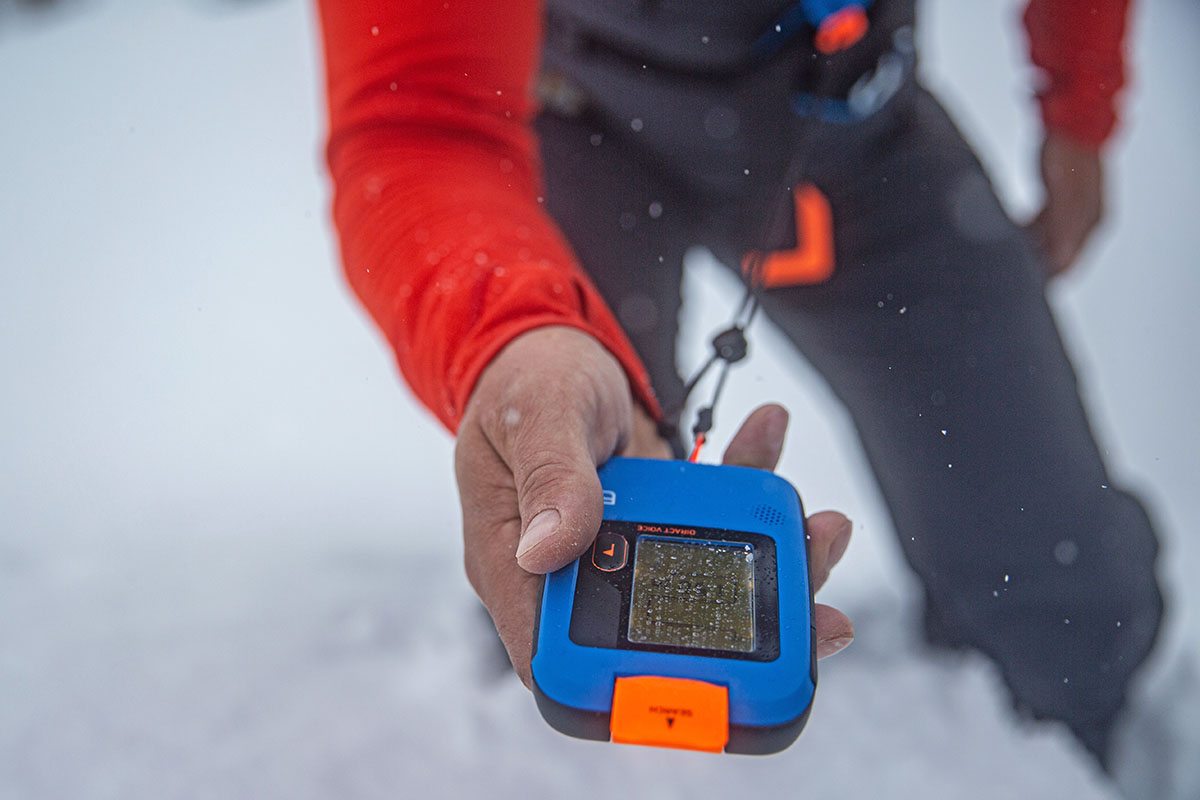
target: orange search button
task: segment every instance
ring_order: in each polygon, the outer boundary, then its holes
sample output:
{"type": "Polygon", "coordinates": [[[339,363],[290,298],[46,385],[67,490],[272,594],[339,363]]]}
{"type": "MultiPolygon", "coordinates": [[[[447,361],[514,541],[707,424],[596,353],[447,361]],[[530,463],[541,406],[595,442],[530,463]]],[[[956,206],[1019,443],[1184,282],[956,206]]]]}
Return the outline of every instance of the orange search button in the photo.
{"type": "Polygon", "coordinates": [[[614,742],[718,752],[723,750],[728,741],[728,687],[697,680],[651,676],[617,677],[615,682],[610,726],[614,742]]]}

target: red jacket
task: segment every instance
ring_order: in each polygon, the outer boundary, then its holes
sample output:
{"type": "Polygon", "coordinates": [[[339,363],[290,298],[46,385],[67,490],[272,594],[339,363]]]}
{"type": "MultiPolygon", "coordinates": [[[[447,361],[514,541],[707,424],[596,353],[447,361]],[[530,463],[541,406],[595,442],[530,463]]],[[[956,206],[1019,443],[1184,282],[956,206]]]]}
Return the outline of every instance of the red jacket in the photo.
{"type": "MultiPolygon", "coordinates": [[[[532,87],[540,49],[541,8],[538,0],[319,0],[325,45],[330,125],[328,160],[335,187],[334,211],[347,279],[392,345],[401,370],[414,392],[452,431],[456,429],[476,379],[495,354],[520,333],[549,324],[577,327],[601,341],[623,365],[637,399],[654,415],[660,413],[645,370],[614,317],[575,260],[569,246],[541,206],[538,155],[529,125],[535,112],[532,87]]],[[[1121,51],[1128,0],[1031,0],[1025,16],[1034,64],[1043,69],[1049,82],[1039,95],[1046,126],[1098,148],[1115,127],[1114,96],[1124,81],[1121,51]]]]}

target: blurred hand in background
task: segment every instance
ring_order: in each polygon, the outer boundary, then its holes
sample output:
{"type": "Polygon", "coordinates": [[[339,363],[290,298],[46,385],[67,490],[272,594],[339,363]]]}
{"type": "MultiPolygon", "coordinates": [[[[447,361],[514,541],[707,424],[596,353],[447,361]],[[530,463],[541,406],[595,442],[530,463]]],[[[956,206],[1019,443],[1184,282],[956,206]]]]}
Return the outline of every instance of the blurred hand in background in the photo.
{"type": "Polygon", "coordinates": [[[1030,224],[1030,230],[1043,255],[1047,278],[1060,275],[1072,267],[1091,236],[1104,216],[1104,181],[1102,156],[1096,149],[1078,144],[1061,134],[1049,132],[1044,139],[1041,151],[1040,167],[1045,193],[1044,206],[1030,224]]]}

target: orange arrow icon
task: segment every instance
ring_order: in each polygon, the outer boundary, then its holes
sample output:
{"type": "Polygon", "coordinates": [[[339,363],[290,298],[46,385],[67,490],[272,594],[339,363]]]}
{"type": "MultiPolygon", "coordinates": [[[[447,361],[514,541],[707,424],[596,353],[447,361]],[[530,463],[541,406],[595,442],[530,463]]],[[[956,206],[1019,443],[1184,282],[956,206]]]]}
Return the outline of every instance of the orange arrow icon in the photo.
{"type": "Polygon", "coordinates": [[[615,551],[615,543],[612,543],[607,549],[602,551],[603,554],[610,557],[614,555],[615,551]]]}

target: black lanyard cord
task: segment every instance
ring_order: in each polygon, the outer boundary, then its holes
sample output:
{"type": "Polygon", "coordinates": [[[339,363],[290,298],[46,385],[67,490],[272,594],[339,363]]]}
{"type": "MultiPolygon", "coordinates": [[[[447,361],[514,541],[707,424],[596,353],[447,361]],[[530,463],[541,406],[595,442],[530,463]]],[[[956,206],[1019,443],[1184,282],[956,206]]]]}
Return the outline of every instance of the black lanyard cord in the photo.
{"type": "MultiPolygon", "coordinates": [[[[748,343],[745,332],[761,307],[760,294],[764,287],[764,269],[767,255],[761,250],[755,250],[749,257],[743,272],[746,289],[731,326],[717,334],[711,341],[713,351],[701,367],[685,385],[681,399],[666,411],[658,427],[659,435],[670,442],[679,442],[681,416],[691,394],[716,361],[723,361],[712,397],[708,405],[698,409],[692,431],[694,443],[689,460],[696,461],[707,434],[714,425],[714,410],[726,382],[729,367],[747,357],[748,343]]],[[[797,142],[782,176],[787,195],[777,203],[770,204],[763,241],[766,246],[780,227],[782,215],[790,210],[789,198],[793,195],[793,183],[801,178],[811,149],[805,140],[813,136],[806,131],[797,142]]],[[[823,93],[817,90],[809,126],[819,121],[824,108],[823,93]]],[[[818,80],[818,89],[827,81],[818,80]]]]}
{"type": "Polygon", "coordinates": [[[754,318],[760,306],[757,285],[757,275],[762,259],[761,254],[755,253],[749,265],[746,289],[742,302],[731,326],[717,334],[711,341],[713,352],[700,368],[685,385],[681,399],[665,414],[658,431],[664,438],[675,439],[679,434],[679,423],[682,412],[694,389],[717,361],[722,362],[714,392],[708,405],[698,409],[696,421],[692,429],[693,438],[697,441],[692,456],[697,456],[704,437],[712,428],[714,421],[714,410],[726,382],[730,366],[744,359],[749,351],[745,331],[754,318]]]}

